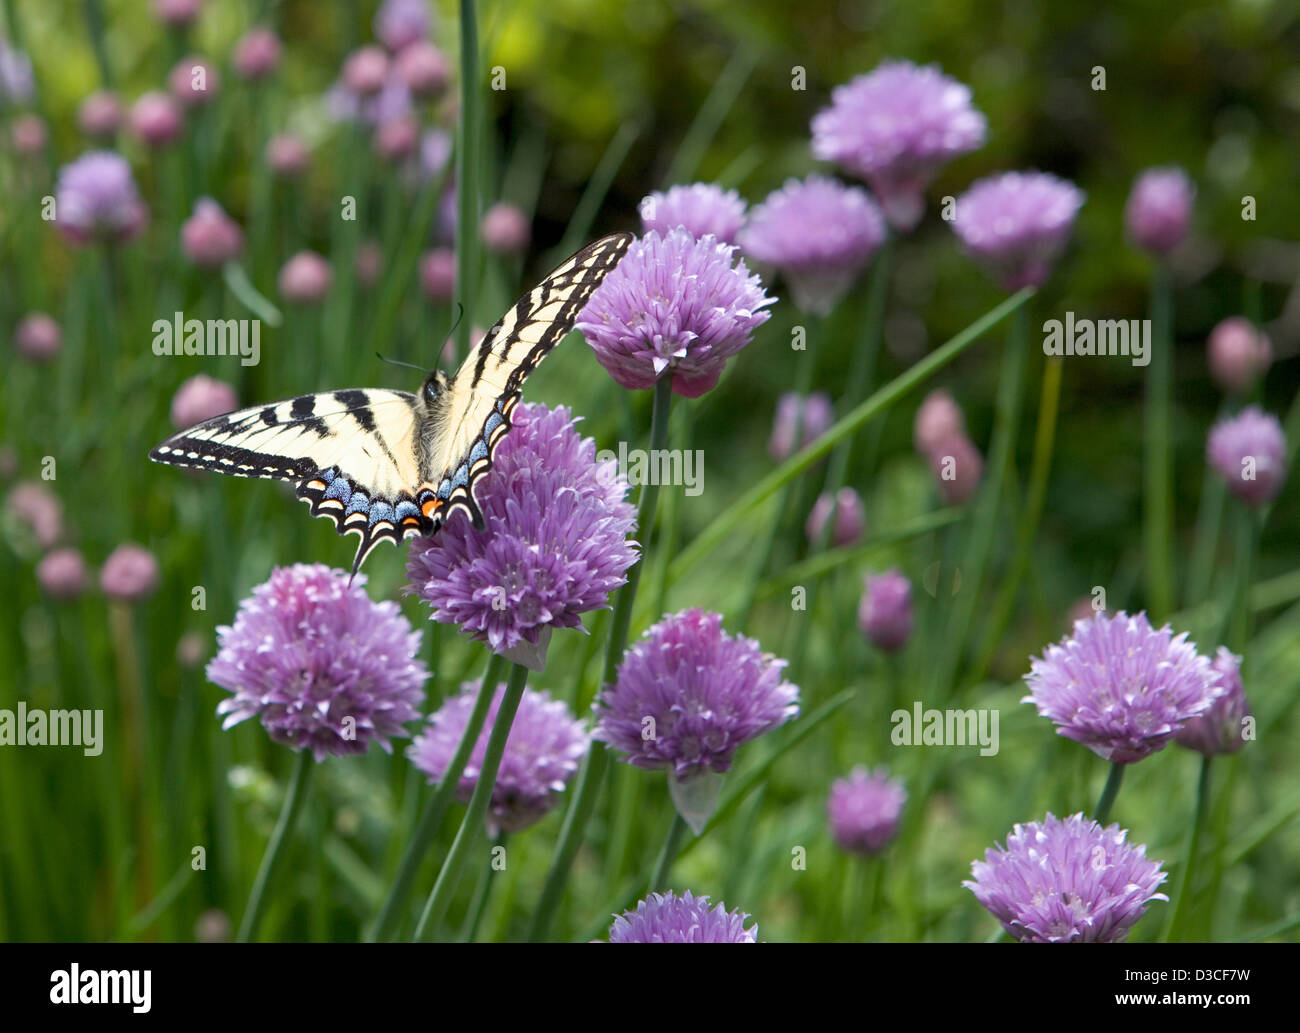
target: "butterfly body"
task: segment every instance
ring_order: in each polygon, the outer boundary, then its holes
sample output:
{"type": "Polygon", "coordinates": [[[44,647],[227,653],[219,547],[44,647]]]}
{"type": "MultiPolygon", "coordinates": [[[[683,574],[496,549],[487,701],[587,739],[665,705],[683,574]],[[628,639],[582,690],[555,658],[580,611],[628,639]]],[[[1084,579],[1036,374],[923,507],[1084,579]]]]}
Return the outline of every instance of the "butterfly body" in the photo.
{"type": "Polygon", "coordinates": [[[482,519],[473,488],[490,469],[495,450],[508,432],[524,380],[572,326],[586,299],[627,250],[633,236],[623,233],[601,239],[569,258],[501,317],[453,375],[432,371],[417,393],[380,389],[349,389],[301,396],[216,417],[176,434],[153,449],[149,457],[158,462],[246,477],[297,481],[296,495],[310,505],[312,515],[332,519],[339,533],[359,535],[353,573],[378,544],[417,534],[431,535],[459,508],[481,527],[482,519]]]}

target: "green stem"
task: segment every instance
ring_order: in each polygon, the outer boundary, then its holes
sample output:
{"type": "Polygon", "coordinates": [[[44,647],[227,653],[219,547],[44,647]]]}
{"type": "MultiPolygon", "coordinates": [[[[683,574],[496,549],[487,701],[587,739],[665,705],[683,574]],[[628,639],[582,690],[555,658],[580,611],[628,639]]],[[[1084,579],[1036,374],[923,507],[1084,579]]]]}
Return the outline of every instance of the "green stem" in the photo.
{"type": "Polygon", "coordinates": [[[1126,765],[1112,762],[1105,785],[1095,811],[1094,818],[1097,823],[1103,826],[1107,823],[1111,809],[1120,787],[1126,765]]]}
{"type": "Polygon", "coordinates": [[[1152,356],[1147,388],[1145,428],[1147,442],[1144,484],[1144,548],[1146,561],[1147,607],[1152,621],[1163,621],[1172,610],[1174,593],[1171,553],[1173,534],[1171,460],[1171,404],[1173,365],[1171,324],[1172,294],[1168,270],[1161,264],[1154,272],[1151,285],[1152,356]]]}
{"type": "MultiPolygon", "coordinates": [[[[565,817],[556,851],[528,932],[528,941],[535,942],[546,938],[578,848],[604,782],[609,763],[607,751],[602,743],[593,742],[579,774],[573,800],[565,817]]],[[[639,580],[645,565],[659,489],[656,483],[644,483],[641,488],[637,510],[637,533],[641,543],[641,557],[629,572],[627,582],[618,592],[604,666],[603,685],[610,685],[615,681],[627,642],[639,580]]],[[[667,445],[672,392],[672,374],[659,378],[655,387],[649,449],[663,449],[667,445]]]]}
{"type": "Polygon", "coordinates": [[[304,803],[315,765],[315,760],[310,749],[301,749],[298,754],[280,813],[258,870],[236,938],[237,942],[246,943],[255,935],[265,907],[266,891],[281,860],[289,834],[295,825],[304,803]]]}
{"type": "Polygon", "coordinates": [[[1012,461],[1021,406],[1024,369],[1028,345],[1028,310],[1022,307],[1015,312],[1001,366],[988,474],[977,503],[969,541],[961,569],[962,590],[959,594],[944,642],[944,651],[936,672],[935,690],[941,695],[951,694],[956,686],[957,674],[977,611],[984,603],[983,584],[999,523],[998,516],[1012,461]]]}
{"type": "Polygon", "coordinates": [[[1166,943],[1179,939],[1190,907],[1190,899],[1193,894],[1195,882],[1193,878],[1208,801],[1212,756],[1207,755],[1202,757],[1196,800],[1186,855],[1180,873],[1175,897],[1174,910],[1165,937],[1166,943]]]}
{"type": "Polygon", "coordinates": [[[1240,502],[1236,507],[1236,569],[1231,603],[1225,614],[1226,626],[1219,637],[1232,651],[1240,655],[1245,654],[1251,631],[1251,609],[1248,601],[1256,548],[1258,521],[1256,510],[1240,502]]]}
{"type": "Polygon", "coordinates": [[[694,176],[702,158],[758,62],[760,51],[751,44],[742,41],[736,48],[693,120],[675,154],[664,180],[667,186],[679,184],[694,176]]]}
{"type": "Polygon", "coordinates": [[[456,184],[458,209],[455,236],[457,262],[455,296],[463,311],[456,328],[456,350],[458,359],[469,354],[478,276],[479,192],[479,168],[481,160],[481,116],[482,90],[479,74],[479,49],[476,13],[474,0],[460,0],[460,21],[461,101],[460,139],[456,157],[457,177],[456,184]]]}
{"type": "Polygon", "coordinates": [[[526,685],[529,670],[522,665],[513,664],[509,681],[487,744],[481,771],[452,847],[446,858],[420,919],[415,935],[416,941],[423,941],[440,926],[472,849],[484,835],[484,825],[509,733],[526,685]]]}
{"type": "Polygon", "coordinates": [[[1018,590],[1028,566],[1033,541],[1043,509],[1058,417],[1063,362],[1059,357],[1045,361],[1029,489],[1017,531],[1015,553],[1008,575],[1004,578],[982,646],[970,680],[975,683],[983,678],[1012,615],[1018,590]]]}
{"type": "Polygon", "coordinates": [[[680,815],[674,814],[669,830],[649,882],[649,892],[658,892],[668,889],[668,879],[673,865],[678,855],[687,827],[680,815]]]}
{"type": "Polygon", "coordinates": [[[731,504],[700,533],[674,560],[669,573],[669,583],[674,583],[714,548],[728,539],[751,518],[751,511],[787,483],[805,471],[865,423],[887,411],[897,401],[966,351],[989,330],[1026,303],[1036,291],[1026,288],[1011,296],[878,390],[838,421],[822,436],[784,462],[731,504]]]}
{"type": "Polygon", "coordinates": [[[479,737],[506,660],[497,654],[492,654],[486,667],[477,699],[457,748],[436,789],[426,804],[400,864],[398,872],[375,922],[366,937],[367,942],[389,941],[395,934],[421,864],[441,827],[444,818],[453,801],[467,762],[479,737]]]}
{"type": "MultiPolygon", "coordinates": [[[[470,907],[468,922],[460,938],[461,942],[470,943],[474,942],[483,919],[492,890],[497,880],[497,872],[490,864],[481,879],[470,907]]],[[[503,832],[496,837],[495,846],[504,848],[507,835],[503,832]]]]}

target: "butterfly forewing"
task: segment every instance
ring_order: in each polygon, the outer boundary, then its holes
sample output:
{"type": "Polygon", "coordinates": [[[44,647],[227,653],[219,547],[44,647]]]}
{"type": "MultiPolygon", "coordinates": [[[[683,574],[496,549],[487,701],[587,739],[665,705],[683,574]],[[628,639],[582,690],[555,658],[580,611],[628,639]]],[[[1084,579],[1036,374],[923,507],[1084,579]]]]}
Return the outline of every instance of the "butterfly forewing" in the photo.
{"type": "Polygon", "coordinates": [[[634,237],[625,232],[600,239],[567,259],[539,284],[516,301],[464,361],[449,385],[447,404],[431,438],[430,471],[435,474],[427,488],[438,501],[439,523],[458,507],[464,509],[479,526],[482,519],[473,495],[474,485],[490,470],[495,449],[510,428],[510,417],[524,380],[571,330],[579,312],[606,274],[620,261],[634,237]]]}
{"type": "Polygon", "coordinates": [[[339,533],[360,536],[354,573],[376,545],[418,533],[433,534],[456,508],[464,509],[479,526],[483,522],[472,489],[491,467],[492,455],[507,431],[524,379],[569,331],[590,294],[622,257],[634,237],[625,233],[603,238],[575,254],[523,297],[495,324],[436,400],[403,392],[378,389],[350,389],[298,397],[219,416],[178,433],[152,450],[149,457],[159,462],[239,476],[297,481],[297,496],[310,504],[312,515],[331,518],[339,533]]]}

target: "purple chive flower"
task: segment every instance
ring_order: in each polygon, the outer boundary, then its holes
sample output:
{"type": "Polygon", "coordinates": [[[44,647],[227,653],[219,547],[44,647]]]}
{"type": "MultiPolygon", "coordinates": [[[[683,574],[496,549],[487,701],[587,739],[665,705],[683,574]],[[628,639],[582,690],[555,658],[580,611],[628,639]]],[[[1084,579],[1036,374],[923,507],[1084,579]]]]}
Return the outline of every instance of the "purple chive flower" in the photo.
{"type": "Polygon", "coordinates": [[[680,896],[670,891],[664,894],[654,893],[638,903],[636,909],[615,918],[609,933],[610,943],[757,943],[757,925],[745,929],[744,924],[751,916],[736,909],[728,913],[723,902],[710,909],[708,896],[694,897],[689,890],[680,896]]]}
{"type": "Polygon", "coordinates": [[[927,456],[950,437],[965,437],[967,433],[963,412],[948,390],[940,388],[929,392],[918,409],[914,421],[913,434],[914,446],[920,455],[927,456]]]}
{"type": "Polygon", "coordinates": [[[14,332],[14,346],[17,352],[25,358],[35,362],[48,362],[57,357],[61,347],[61,328],[53,318],[44,312],[30,312],[19,320],[14,332]]]}
{"type": "Polygon", "coordinates": [[[971,91],[967,86],[943,74],[936,66],[919,67],[906,61],[888,61],[832,91],[832,104],[815,115],[812,122],[812,151],[818,159],[832,161],[868,182],[879,199],[891,226],[903,232],[911,230],[922,216],[924,191],[944,164],[983,145],[987,126],[984,115],[971,106],[971,91]]]}
{"type": "Polygon", "coordinates": [[[926,456],[936,480],[941,495],[948,505],[961,505],[973,498],[981,484],[984,466],[982,455],[972,441],[964,433],[950,435],[935,442],[926,456]]]}
{"type": "Polygon", "coordinates": [[[16,484],[10,491],[5,500],[5,508],[9,516],[18,524],[26,528],[41,548],[48,548],[58,541],[63,529],[63,509],[58,497],[41,482],[25,481],[16,484]]]}
{"type": "Polygon", "coordinates": [[[1248,735],[1246,722],[1252,718],[1240,673],[1241,658],[1220,646],[1211,666],[1217,680],[1218,693],[1209,709],[1202,714],[1189,720],[1176,734],[1176,741],[1183,746],[1207,755],[1236,753],[1253,734],[1248,735]]]}
{"type": "Polygon", "coordinates": [[[877,648],[890,652],[896,651],[904,646],[911,636],[914,623],[911,582],[896,568],[877,575],[865,576],[865,589],[858,609],[858,624],[863,633],[877,648]]]}
{"type": "Polygon", "coordinates": [[[45,121],[37,115],[25,112],[12,120],[11,137],[15,151],[21,155],[33,157],[39,155],[45,148],[48,141],[48,134],[45,121]]]}
{"type": "Polygon", "coordinates": [[[735,749],[798,715],[799,688],[782,678],[787,662],[764,653],[757,641],[723,632],[721,615],[694,609],[663,617],[625,655],[614,684],[606,687],[597,700],[598,724],[593,737],[628,755],[626,762],[641,769],[668,769],[679,783],[708,772],[721,774],[730,770],[735,749]]]}
{"type": "MultiPolygon", "coordinates": [[[[573,718],[565,704],[551,698],[548,693],[525,690],[508,736],[489,810],[489,833],[522,831],[539,821],[553,808],[587,752],[590,738],[583,723],[573,718]]],[[[476,682],[466,682],[458,695],[451,697],[429,719],[429,723],[407,750],[408,758],[435,783],[440,782],[463,736],[481,686],[476,682]]],[[[457,799],[468,802],[479,779],[490,733],[506,688],[504,683],[496,687],[486,720],[457,787],[457,799]]]]}
{"type": "Polygon", "coordinates": [[[1074,185],[1051,174],[1031,171],[1004,173],[978,181],[957,199],[952,227],[971,256],[988,270],[1008,292],[1043,283],[1065,244],[1085,195],[1074,185]]]}
{"type": "Polygon", "coordinates": [[[235,389],[229,384],[203,374],[198,374],[183,382],[173,396],[170,415],[173,425],[178,429],[184,429],[239,408],[235,389]]]}
{"type": "Polygon", "coordinates": [[[1206,460],[1227,482],[1230,489],[1246,504],[1256,507],[1269,503],[1277,496],[1287,476],[1286,442],[1282,426],[1274,415],[1265,413],[1255,406],[1249,406],[1233,417],[1226,418],[1215,425],[1207,438],[1206,460]]]}
{"type": "Polygon", "coordinates": [[[580,614],[607,606],[608,593],[626,581],[626,572],[638,558],[634,543],[626,537],[635,530],[635,510],[626,499],[627,483],[618,476],[616,461],[597,461],[594,440],[580,436],[569,408],[522,403],[512,414],[514,426],[495,454],[493,471],[479,485],[477,496],[486,527],[477,531],[464,511],[454,512],[434,538],[416,538],[408,552],[407,571],[412,591],[432,607],[435,621],[458,624],[465,635],[516,661],[540,670],[552,629],[581,627],[580,614]]]}
{"type": "Polygon", "coordinates": [[[450,302],[454,296],[456,277],[456,255],[452,250],[445,248],[434,248],[425,252],[421,257],[419,265],[419,279],[423,289],[431,301],[443,303],[450,302]]]}
{"type": "Polygon", "coordinates": [[[110,599],[128,602],[137,602],[151,595],[157,587],[159,575],[158,562],[150,551],[135,543],[126,543],[117,547],[106,559],[100,573],[100,584],[102,592],[110,599]]]}
{"type": "Polygon", "coordinates": [[[834,509],[834,522],[830,543],[837,547],[849,546],[862,538],[866,528],[865,512],[862,501],[855,489],[847,487],[840,490],[833,499],[828,493],[820,494],[805,524],[805,534],[811,543],[820,539],[834,509]]]}
{"type": "Polygon", "coordinates": [[[576,324],[612,378],[623,387],[634,389],[652,388],[660,376],[671,371],[673,392],[685,397],[696,398],[715,387],[727,360],[748,345],[754,330],[771,316],[763,309],[775,301],[764,294],[760,278],[750,274],[743,260],[736,260],[735,248],[708,237],[697,239],[680,227],[663,235],[653,230],[633,243],[620,263],[591,295],[576,324]]]}
{"type": "Polygon", "coordinates": [[[148,216],[126,159],[113,152],[100,151],[88,153],[60,169],[55,189],[56,223],[63,236],[75,244],[87,244],[98,238],[120,241],[128,239],[140,230],[148,216]]]}
{"type": "Polygon", "coordinates": [[[31,102],[35,93],[33,70],[30,59],[20,50],[9,46],[5,40],[0,39],[0,108],[11,107],[21,107],[31,102]]]}
{"type": "Polygon", "coordinates": [[[375,36],[392,51],[397,52],[428,37],[433,28],[427,0],[384,0],[374,18],[373,27],[375,36]]]}
{"type": "Polygon", "coordinates": [[[793,392],[788,392],[781,395],[778,401],[772,432],[768,445],[769,455],[778,462],[787,458],[797,449],[804,449],[827,431],[833,422],[832,402],[826,392],[815,392],[805,397],[793,392]]]}
{"type": "Polygon", "coordinates": [[[1133,763],[1165,747],[1186,722],[1208,710],[1217,694],[1217,676],[1184,633],[1175,636],[1168,625],[1153,630],[1144,612],[1131,617],[1122,611],[1110,618],[1103,613],[1075,623],[1072,634],[1031,661],[1031,672],[1024,677],[1031,691],[1020,702],[1035,704],[1039,714],[1056,723],[1058,734],[1083,744],[1104,759],[1121,764],[1133,763]]]}
{"type": "Polygon", "coordinates": [[[420,130],[416,117],[408,114],[387,120],[379,124],[373,133],[373,145],[377,154],[386,161],[395,161],[405,158],[414,153],[419,142],[420,130]]]}
{"type": "Polygon", "coordinates": [[[88,578],[87,568],[81,553],[74,548],[65,547],[53,550],[45,555],[38,564],[36,570],[37,578],[42,588],[53,598],[64,600],[76,598],[85,590],[88,578]]]}
{"type": "Polygon", "coordinates": [[[790,286],[795,303],[808,314],[827,315],[843,296],[886,238],[886,228],[880,210],[865,190],[813,174],[804,180],[790,180],[753,209],[738,236],[739,245],[750,258],[777,268],[790,286]]]}
{"type": "Polygon", "coordinates": [[[1187,232],[1191,219],[1195,187],[1183,170],[1176,167],[1146,169],[1135,181],[1126,204],[1124,218],[1128,235],[1138,247],[1156,255],[1165,255],[1181,242],[1187,232]]]}
{"type": "Polygon", "coordinates": [[[1270,338],[1244,317],[1235,316],[1223,319],[1211,331],[1207,345],[1207,358],[1211,376],[1222,391],[1228,394],[1244,395],[1251,389],[1268,368],[1272,359],[1270,338]]]}
{"type": "Polygon", "coordinates": [[[246,80],[259,80],[272,75],[279,65],[282,54],[282,43],[276,33],[266,27],[254,27],[244,34],[235,45],[232,61],[239,75],[246,80]]]}
{"type": "Polygon", "coordinates": [[[181,133],[183,126],[183,117],[179,104],[168,94],[157,90],[143,94],[131,108],[129,121],[131,129],[146,145],[153,147],[162,147],[174,141],[181,133]]]}
{"type": "Polygon", "coordinates": [[[531,229],[528,218],[520,208],[508,202],[497,202],[489,207],[483,214],[480,225],[480,234],[487,250],[497,255],[511,255],[520,253],[527,248],[530,239],[531,229]]]}
{"type": "Polygon", "coordinates": [[[233,625],[218,627],[218,653],[205,668],[209,680],[233,694],[216,708],[225,729],[257,716],[273,741],[298,749],[310,749],[318,762],[329,755],[364,754],[372,740],[391,753],[390,737],[407,737],[405,724],[416,719],[428,672],[419,657],[420,638],[393,601],[373,602],[363,590],[364,574],[349,583],[348,574],[320,565],[297,564],[277,569],[241,603],[233,625]]]}
{"type": "Polygon", "coordinates": [[[93,137],[112,137],[120,128],[125,117],[121,102],[117,94],[108,90],[98,90],[86,96],[79,106],[77,116],[79,128],[87,135],[93,137]]]}
{"type": "Polygon", "coordinates": [[[160,20],[171,26],[179,28],[187,26],[196,20],[201,12],[204,0],[154,0],[152,7],[155,14],[160,20]]]}
{"type": "Polygon", "coordinates": [[[293,135],[285,133],[275,135],[268,140],[265,151],[265,155],[268,165],[276,175],[287,178],[296,176],[306,169],[310,156],[307,145],[299,138],[293,135]]]}
{"type": "Polygon", "coordinates": [[[394,60],[394,70],[414,96],[421,97],[437,96],[445,90],[451,75],[450,62],[440,49],[426,41],[419,41],[404,47],[394,60]]]}
{"type": "Polygon", "coordinates": [[[282,267],[278,276],[278,284],[281,295],[288,301],[299,304],[313,304],[319,302],[328,292],[332,282],[332,270],[328,261],[316,252],[308,250],[296,252],[282,267]]]}
{"type": "Polygon", "coordinates": [[[168,80],[169,92],[183,107],[192,108],[204,106],[212,102],[218,94],[220,86],[220,76],[215,66],[204,58],[192,55],[178,62],[171,71],[168,80]]]}
{"type": "Polygon", "coordinates": [[[383,270],[384,260],[382,248],[379,242],[372,239],[362,241],[358,246],[354,260],[354,274],[359,285],[366,288],[373,287],[378,280],[383,270]]]}
{"type": "Polygon", "coordinates": [[[341,76],[343,84],[353,93],[363,96],[377,94],[384,86],[388,76],[390,65],[388,56],[381,48],[367,44],[348,55],[344,62],[341,76]]]}
{"type": "Polygon", "coordinates": [[[238,256],[243,247],[243,233],[240,227],[214,199],[204,197],[197,200],[193,213],[181,226],[181,245],[183,253],[196,265],[207,268],[218,267],[238,256]]]}
{"type": "MultiPolygon", "coordinates": [[[[370,89],[369,70],[363,64],[359,70],[351,71],[351,81],[368,87],[364,90],[357,89],[345,78],[336,83],[326,94],[326,105],[332,119],[343,122],[359,122],[366,125],[374,126],[412,113],[411,92],[403,78],[391,67],[379,88],[370,89]]],[[[371,47],[372,52],[383,54],[379,48],[371,47]]],[[[349,72],[345,65],[344,75],[349,72]]]]}
{"type": "Polygon", "coordinates": [[[847,777],[833,782],[827,803],[827,811],[831,833],[837,844],[845,851],[863,854],[875,854],[884,848],[895,836],[907,794],[900,779],[891,779],[883,766],[873,772],[859,765],[847,777]]]}
{"type": "Polygon", "coordinates": [[[681,227],[696,238],[711,235],[724,244],[734,244],[745,217],[745,202],[735,190],[725,190],[713,184],[696,183],[685,186],[673,186],[667,192],[655,191],[643,199],[639,207],[643,228],[647,232],[654,230],[663,235],[675,228],[681,227]]]}
{"type": "Polygon", "coordinates": [[[1045,821],[1015,825],[1004,847],[996,846],[985,851],[985,860],[972,862],[972,879],[962,882],[1014,938],[1021,942],[1048,943],[1079,942],[1122,942],[1153,899],[1167,901],[1169,897],[1156,891],[1167,877],[1159,862],[1146,860],[1144,847],[1127,844],[1127,831],[1114,824],[1104,828],[1079,813],[1061,821],[1048,812],[1045,821]]]}

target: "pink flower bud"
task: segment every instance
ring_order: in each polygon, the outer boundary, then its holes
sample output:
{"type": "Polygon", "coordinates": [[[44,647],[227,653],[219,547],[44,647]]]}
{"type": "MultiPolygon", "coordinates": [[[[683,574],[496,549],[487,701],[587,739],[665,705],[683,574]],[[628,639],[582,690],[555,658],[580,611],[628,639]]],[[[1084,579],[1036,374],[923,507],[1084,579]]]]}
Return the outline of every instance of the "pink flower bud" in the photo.
{"type": "Polygon", "coordinates": [[[332,271],[327,260],[313,251],[303,250],[291,257],[280,270],[278,282],[280,292],[288,301],[301,304],[310,304],[320,301],[329,290],[332,279],[332,271]]]}
{"type": "Polygon", "coordinates": [[[269,139],[266,146],[266,161],[276,175],[287,178],[299,175],[307,166],[309,159],[309,153],[304,141],[290,134],[278,134],[269,139]]]}
{"type": "Polygon", "coordinates": [[[270,76],[278,67],[282,54],[282,45],[278,36],[272,31],[264,27],[256,27],[249,30],[236,44],[233,56],[233,63],[238,74],[246,80],[257,80],[270,76]]]}
{"type": "Polygon", "coordinates": [[[238,408],[238,400],[233,386],[203,374],[198,374],[183,382],[173,397],[171,405],[171,420],[176,429],[185,429],[238,408]]]}
{"type": "Polygon", "coordinates": [[[122,105],[117,95],[109,90],[98,90],[84,98],[78,110],[78,123],[81,131],[88,136],[100,138],[113,136],[121,127],[124,117],[122,105]]]}
{"type": "Polygon", "coordinates": [[[1247,393],[1267,369],[1271,361],[1271,347],[1268,337],[1244,317],[1229,317],[1217,324],[1211,332],[1208,342],[1208,363],[1211,374],[1216,383],[1225,393],[1239,395],[1247,393]]]}
{"type": "Polygon", "coordinates": [[[228,216],[218,203],[210,198],[200,198],[196,203],[194,212],[181,226],[181,243],[183,252],[195,264],[204,267],[217,267],[237,256],[243,248],[243,234],[238,224],[228,216]]]}
{"type": "Polygon", "coordinates": [[[182,113],[176,101],[168,94],[154,91],[144,94],[135,102],[130,115],[130,128],[146,144],[156,147],[165,145],[175,140],[180,134],[182,127],[182,113]]]}
{"type": "Polygon", "coordinates": [[[28,359],[37,362],[45,362],[53,359],[58,355],[61,344],[61,331],[58,323],[45,312],[30,312],[17,323],[14,336],[14,345],[19,354],[28,359]]]}
{"type": "Polygon", "coordinates": [[[487,209],[482,218],[480,230],[483,241],[487,249],[495,254],[506,255],[517,254],[527,247],[530,237],[530,226],[527,218],[518,207],[507,202],[498,202],[487,209]]]}
{"type": "Polygon", "coordinates": [[[127,543],[116,548],[106,560],[100,574],[101,589],[107,597],[115,600],[133,602],[141,600],[153,593],[157,586],[159,573],[157,561],[147,549],[135,544],[127,543]]]}
{"type": "Polygon", "coordinates": [[[454,253],[448,249],[436,248],[425,252],[420,260],[419,273],[422,288],[431,300],[438,302],[448,302],[454,296],[456,272],[456,258],[454,253]]]}
{"type": "Polygon", "coordinates": [[[369,44],[360,48],[348,56],[343,64],[342,77],[344,85],[357,94],[370,95],[377,93],[383,86],[389,70],[389,58],[383,49],[369,44]]]}

